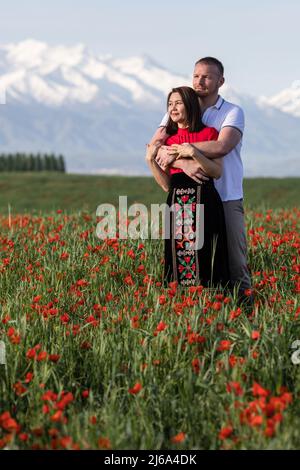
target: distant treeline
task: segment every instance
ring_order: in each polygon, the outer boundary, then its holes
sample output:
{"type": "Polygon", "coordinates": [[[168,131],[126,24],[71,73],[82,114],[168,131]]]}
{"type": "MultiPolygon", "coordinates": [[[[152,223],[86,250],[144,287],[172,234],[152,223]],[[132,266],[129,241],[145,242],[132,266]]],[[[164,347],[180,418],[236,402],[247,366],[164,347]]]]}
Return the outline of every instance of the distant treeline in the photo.
{"type": "Polygon", "coordinates": [[[33,154],[17,153],[15,154],[0,154],[0,171],[3,172],[18,171],[22,172],[27,171],[31,172],[42,171],[46,171],[65,172],[65,166],[64,157],[61,155],[57,156],[53,154],[33,154]]]}

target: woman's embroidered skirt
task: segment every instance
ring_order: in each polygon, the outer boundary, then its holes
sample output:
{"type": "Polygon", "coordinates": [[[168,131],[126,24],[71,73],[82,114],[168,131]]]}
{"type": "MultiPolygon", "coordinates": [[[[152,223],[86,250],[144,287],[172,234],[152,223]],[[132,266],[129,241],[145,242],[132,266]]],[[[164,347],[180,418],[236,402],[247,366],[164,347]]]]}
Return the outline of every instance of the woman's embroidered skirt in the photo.
{"type": "Polygon", "coordinates": [[[167,204],[170,210],[166,217],[165,226],[166,230],[165,249],[165,282],[177,281],[179,285],[186,286],[202,285],[206,287],[213,287],[219,284],[225,286],[229,280],[229,275],[226,232],[223,204],[212,180],[199,184],[184,173],[176,173],[171,176],[171,188],[168,195],[167,204]],[[167,238],[169,229],[170,238],[167,238]]]}

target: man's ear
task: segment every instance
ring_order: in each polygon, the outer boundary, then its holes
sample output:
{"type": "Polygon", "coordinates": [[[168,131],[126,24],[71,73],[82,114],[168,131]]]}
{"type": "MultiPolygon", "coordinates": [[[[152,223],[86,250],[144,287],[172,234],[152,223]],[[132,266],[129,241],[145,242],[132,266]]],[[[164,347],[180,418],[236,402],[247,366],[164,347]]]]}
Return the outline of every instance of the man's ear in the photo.
{"type": "Polygon", "coordinates": [[[223,77],[222,76],[219,80],[219,87],[221,87],[225,82],[225,78],[223,77]]]}

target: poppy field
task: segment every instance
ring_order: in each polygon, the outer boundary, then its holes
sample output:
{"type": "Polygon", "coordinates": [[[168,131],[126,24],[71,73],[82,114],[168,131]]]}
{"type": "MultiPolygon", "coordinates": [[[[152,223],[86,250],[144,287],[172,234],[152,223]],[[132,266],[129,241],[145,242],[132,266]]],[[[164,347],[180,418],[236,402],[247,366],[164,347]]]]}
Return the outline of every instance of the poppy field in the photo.
{"type": "Polygon", "coordinates": [[[179,288],[175,283],[163,288],[163,242],[151,240],[101,240],[96,237],[96,216],[86,211],[68,214],[60,210],[38,215],[0,215],[0,334],[2,363],[0,367],[0,449],[296,449],[300,447],[300,259],[300,209],[246,210],[249,257],[255,300],[254,309],[238,306],[236,296],[220,290],[209,290],[202,287],[179,288]]]}

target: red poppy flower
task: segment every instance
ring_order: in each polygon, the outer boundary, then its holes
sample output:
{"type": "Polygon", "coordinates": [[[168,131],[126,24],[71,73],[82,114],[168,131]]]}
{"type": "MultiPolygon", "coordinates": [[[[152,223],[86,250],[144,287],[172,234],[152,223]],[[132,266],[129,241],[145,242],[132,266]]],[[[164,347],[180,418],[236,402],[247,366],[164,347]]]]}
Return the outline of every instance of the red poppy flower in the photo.
{"type": "Polygon", "coordinates": [[[98,441],[98,446],[100,449],[109,450],[111,449],[111,443],[109,438],[104,437],[100,437],[98,441]]]}
{"type": "Polygon", "coordinates": [[[46,351],[42,351],[38,354],[37,359],[37,361],[41,362],[42,361],[46,359],[47,357],[47,353],[46,351]]]}
{"type": "Polygon", "coordinates": [[[93,425],[97,424],[97,417],[93,415],[93,416],[90,417],[90,423],[93,425]]]}
{"type": "Polygon", "coordinates": [[[219,433],[219,438],[220,440],[224,440],[231,436],[233,432],[233,428],[231,426],[227,426],[222,428],[219,433]]]}
{"type": "Polygon", "coordinates": [[[156,328],[156,331],[159,332],[165,330],[168,326],[167,324],[162,321],[160,321],[156,328]]]}
{"type": "Polygon", "coordinates": [[[0,426],[5,430],[9,432],[13,432],[18,430],[19,428],[19,426],[15,419],[12,418],[9,412],[5,412],[1,415],[0,416],[0,426]]]}
{"type": "Polygon", "coordinates": [[[251,417],[249,422],[250,426],[256,427],[257,426],[261,426],[263,422],[263,417],[260,415],[256,416],[251,417]]]}
{"type": "Polygon", "coordinates": [[[134,395],[139,393],[142,389],[143,388],[141,384],[142,383],[137,382],[133,387],[128,389],[128,391],[130,394],[134,394],[134,395]]]}
{"type": "Polygon", "coordinates": [[[21,395],[27,391],[27,389],[20,383],[22,382],[18,382],[14,384],[13,387],[15,391],[16,395],[20,396],[21,395]]]}
{"type": "Polygon", "coordinates": [[[233,393],[237,396],[242,396],[243,394],[243,390],[239,382],[236,382],[232,381],[228,383],[226,387],[227,392],[235,392],[233,393]]]}
{"type": "Polygon", "coordinates": [[[253,396],[258,396],[267,397],[270,393],[270,392],[259,385],[259,384],[255,382],[253,383],[252,392],[253,396]]]}
{"type": "Polygon", "coordinates": [[[217,349],[217,351],[226,351],[230,349],[231,345],[231,341],[227,340],[221,340],[217,349]]]}
{"type": "Polygon", "coordinates": [[[183,442],[186,438],[186,434],[183,432],[181,432],[176,435],[172,437],[170,438],[172,439],[170,439],[172,443],[177,444],[183,442]]]}
{"type": "Polygon", "coordinates": [[[74,397],[72,393],[70,392],[66,392],[68,393],[63,392],[63,395],[59,402],[56,403],[56,408],[60,410],[63,410],[68,404],[74,400],[74,397]]]}
{"type": "Polygon", "coordinates": [[[134,282],[131,276],[129,275],[127,276],[126,276],[124,280],[125,284],[129,285],[130,286],[134,285],[134,282]]]}
{"type": "Polygon", "coordinates": [[[196,358],[192,360],[192,366],[194,373],[198,374],[200,371],[200,362],[199,358],[196,358]]]}
{"type": "Polygon", "coordinates": [[[62,420],[63,414],[62,410],[59,410],[55,412],[51,417],[51,421],[56,422],[58,422],[62,420]]]}
{"type": "Polygon", "coordinates": [[[256,340],[260,338],[260,332],[258,331],[252,331],[251,338],[254,340],[256,340]]]}
{"type": "Polygon", "coordinates": [[[32,372],[28,372],[25,377],[25,383],[29,383],[31,382],[33,378],[33,374],[32,372]]]}
{"type": "Polygon", "coordinates": [[[222,303],[220,302],[214,302],[211,307],[213,310],[217,311],[221,310],[222,307],[222,303]]]}
{"type": "Polygon", "coordinates": [[[58,362],[61,356],[57,354],[50,354],[48,358],[50,361],[55,363],[58,362]]]}

